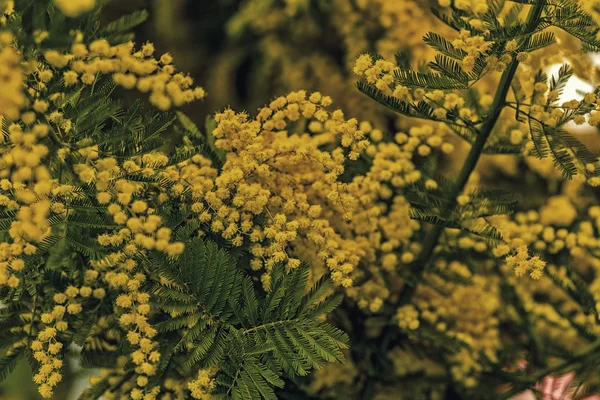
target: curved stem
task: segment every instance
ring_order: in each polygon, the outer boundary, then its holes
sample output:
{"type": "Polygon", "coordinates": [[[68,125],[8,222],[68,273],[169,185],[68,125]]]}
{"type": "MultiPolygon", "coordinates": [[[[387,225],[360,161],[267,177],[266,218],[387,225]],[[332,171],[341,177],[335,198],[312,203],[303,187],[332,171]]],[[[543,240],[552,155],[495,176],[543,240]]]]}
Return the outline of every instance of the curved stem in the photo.
{"type": "MultiPolygon", "coordinates": [[[[461,194],[481,155],[486,142],[499,118],[502,111],[506,104],[506,97],[519,64],[516,56],[501,76],[493,101],[490,112],[484,121],[479,133],[468,154],[449,195],[450,201],[442,212],[442,218],[447,218],[451,211],[455,199],[461,194]]],[[[412,282],[407,283],[399,298],[399,306],[409,303],[425,270],[430,262],[444,228],[439,225],[434,225],[425,237],[423,246],[418,258],[414,263],[411,273],[413,277],[412,282]]],[[[528,15],[524,35],[533,32],[538,25],[544,6],[536,3],[531,9],[528,15]]]]}

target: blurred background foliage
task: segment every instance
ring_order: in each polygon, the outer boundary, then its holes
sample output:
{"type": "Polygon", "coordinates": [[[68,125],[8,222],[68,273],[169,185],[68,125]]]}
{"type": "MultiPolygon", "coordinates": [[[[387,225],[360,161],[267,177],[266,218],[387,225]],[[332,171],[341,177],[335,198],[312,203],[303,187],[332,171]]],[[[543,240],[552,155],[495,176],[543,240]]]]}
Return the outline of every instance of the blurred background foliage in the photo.
{"type": "Polygon", "coordinates": [[[229,106],[236,110],[244,109],[251,113],[274,97],[291,90],[320,91],[333,97],[336,105],[353,117],[373,123],[391,123],[393,118],[383,118],[384,108],[368,101],[355,89],[352,68],[358,55],[367,51],[381,54],[391,60],[396,52],[402,51],[415,60],[424,60],[429,49],[422,41],[423,35],[433,28],[435,21],[429,10],[429,0],[392,1],[388,0],[153,0],[132,0],[124,2],[110,2],[104,13],[107,20],[140,8],[146,8],[150,13],[150,19],[137,29],[137,41],[141,43],[149,40],[154,42],[158,52],[169,52],[174,56],[178,69],[190,73],[197,82],[207,89],[209,96],[201,106],[193,105],[185,111],[197,120],[229,106]]]}

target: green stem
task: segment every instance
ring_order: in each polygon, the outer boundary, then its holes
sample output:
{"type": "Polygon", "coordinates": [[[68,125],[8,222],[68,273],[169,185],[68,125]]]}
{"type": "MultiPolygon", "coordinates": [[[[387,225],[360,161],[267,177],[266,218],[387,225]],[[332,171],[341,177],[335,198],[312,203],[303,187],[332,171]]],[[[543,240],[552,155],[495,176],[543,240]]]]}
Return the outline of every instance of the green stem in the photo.
{"type": "MultiPolygon", "coordinates": [[[[451,212],[453,203],[457,197],[461,194],[481,155],[484,147],[506,103],[506,97],[519,64],[518,60],[514,58],[502,75],[492,103],[490,113],[484,121],[479,133],[468,154],[449,195],[450,201],[442,212],[442,218],[447,218],[451,212]]],[[[444,228],[439,225],[434,225],[425,237],[423,246],[418,258],[414,263],[411,272],[414,279],[407,283],[399,299],[399,306],[409,303],[425,270],[431,259],[444,228]]],[[[536,4],[531,9],[528,15],[524,34],[531,33],[536,29],[544,7],[542,4],[536,4]]]]}
{"type": "Polygon", "coordinates": [[[498,274],[503,280],[502,290],[510,296],[509,303],[513,304],[514,307],[521,319],[521,326],[528,336],[528,343],[527,345],[530,350],[531,357],[529,359],[530,365],[544,367],[547,365],[545,360],[543,347],[539,337],[536,333],[533,325],[530,320],[527,312],[519,295],[511,284],[507,282],[499,267],[497,269],[498,274]]]}
{"type": "MultiPolygon", "coordinates": [[[[33,328],[35,323],[36,312],[37,302],[38,297],[37,294],[37,284],[36,286],[36,293],[33,298],[32,311],[31,325],[33,330],[33,328]]],[[[31,331],[28,333],[27,344],[28,342],[28,347],[30,347],[33,340],[33,336],[34,336],[31,331]]]]}

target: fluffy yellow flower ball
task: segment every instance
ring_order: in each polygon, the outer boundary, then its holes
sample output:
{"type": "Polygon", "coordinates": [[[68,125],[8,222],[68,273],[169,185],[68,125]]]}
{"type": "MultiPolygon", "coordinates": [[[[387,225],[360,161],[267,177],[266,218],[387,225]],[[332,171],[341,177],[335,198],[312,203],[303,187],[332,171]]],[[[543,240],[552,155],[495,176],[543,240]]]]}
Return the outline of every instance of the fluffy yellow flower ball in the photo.
{"type": "Polygon", "coordinates": [[[69,17],[77,17],[93,9],[96,4],[96,0],[54,0],[55,5],[59,8],[62,13],[69,17]]]}

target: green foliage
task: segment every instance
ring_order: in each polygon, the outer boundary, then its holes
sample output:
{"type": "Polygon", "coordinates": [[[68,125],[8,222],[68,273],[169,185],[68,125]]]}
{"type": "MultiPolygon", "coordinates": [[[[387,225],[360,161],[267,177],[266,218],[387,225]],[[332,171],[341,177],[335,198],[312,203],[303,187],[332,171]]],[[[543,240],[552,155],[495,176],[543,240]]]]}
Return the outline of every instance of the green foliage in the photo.
{"type": "Polygon", "coordinates": [[[583,50],[591,52],[600,50],[600,43],[597,39],[597,35],[600,30],[595,23],[591,16],[584,12],[578,3],[566,0],[556,1],[556,7],[553,7],[552,13],[553,21],[553,25],[561,29],[581,41],[583,50]]]}
{"type": "Polygon", "coordinates": [[[342,350],[347,348],[348,336],[319,317],[328,313],[341,302],[341,294],[331,293],[330,280],[322,279],[307,293],[308,268],[304,266],[285,274],[279,266],[274,272],[271,290],[263,299],[252,278],[238,268],[236,259],[212,242],[192,238],[187,244],[185,251],[176,262],[154,252],[148,260],[151,270],[159,274],[166,274],[174,280],[167,284],[155,284],[151,290],[154,305],[166,312],[174,312],[179,315],[156,323],[163,343],[169,343],[162,351],[164,363],[156,379],[174,374],[190,375],[190,371],[218,366],[222,368],[216,378],[220,392],[229,394],[234,398],[275,398],[273,387],[283,387],[283,377],[305,376],[311,369],[320,368],[325,362],[340,362],[344,360],[342,350]]]}
{"type": "Polygon", "coordinates": [[[133,39],[134,35],[130,31],[147,20],[148,18],[148,12],[145,10],[137,10],[132,13],[122,16],[116,20],[108,24],[99,31],[99,35],[105,38],[110,42],[114,44],[122,43],[133,39]]]}
{"type": "MultiPolygon", "coordinates": [[[[457,89],[466,89],[466,84],[462,82],[460,71],[457,69],[453,69],[450,76],[446,75],[429,73],[424,73],[403,69],[399,69],[395,71],[395,76],[399,84],[412,88],[421,88],[446,90],[457,89]],[[459,79],[454,78],[452,75],[459,76],[459,79]]],[[[457,66],[451,64],[446,60],[445,64],[441,65],[438,63],[433,64],[433,66],[441,70],[440,72],[445,72],[443,67],[452,68],[457,66]]]]}
{"type": "Polygon", "coordinates": [[[424,38],[424,42],[445,56],[450,57],[456,60],[462,60],[467,54],[464,50],[460,49],[456,49],[449,41],[442,36],[433,32],[429,32],[424,38]]]}
{"type": "Polygon", "coordinates": [[[542,32],[531,36],[530,41],[527,41],[525,45],[518,50],[526,52],[532,52],[552,45],[556,43],[555,35],[551,32],[542,32]]]}
{"type": "Polygon", "coordinates": [[[0,358],[0,380],[4,380],[15,368],[17,364],[19,357],[23,355],[24,350],[24,346],[21,346],[17,349],[11,349],[10,353],[7,354],[0,358]]]}
{"type": "Polygon", "coordinates": [[[486,218],[495,215],[512,214],[515,210],[519,197],[512,192],[496,189],[477,190],[469,193],[469,200],[467,204],[461,205],[448,195],[454,191],[454,184],[443,178],[438,177],[439,187],[434,189],[428,188],[422,183],[415,184],[409,187],[405,195],[412,207],[410,212],[411,218],[431,224],[438,225],[446,228],[463,230],[471,234],[482,237],[494,244],[498,244],[502,237],[494,227],[486,222],[486,218]]]}
{"type": "Polygon", "coordinates": [[[556,91],[560,97],[563,92],[565,87],[568,81],[573,75],[573,71],[571,67],[567,64],[563,64],[560,68],[557,76],[553,76],[550,80],[549,89],[551,91],[556,91]]]}
{"type": "Polygon", "coordinates": [[[445,76],[449,77],[453,80],[461,83],[460,88],[467,87],[471,76],[464,71],[457,62],[443,55],[437,54],[434,61],[429,64],[430,68],[436,71],[445,76]]]}

